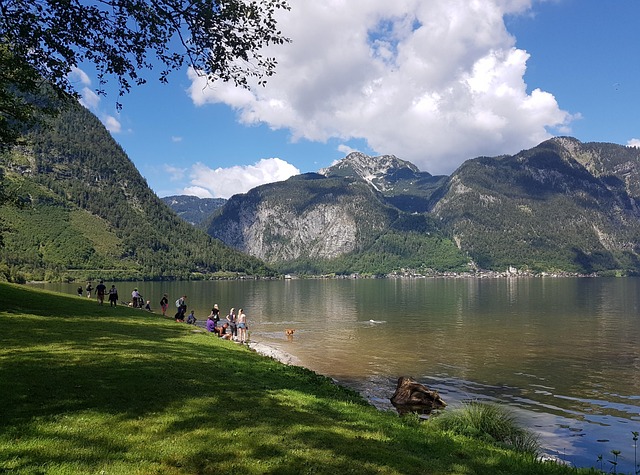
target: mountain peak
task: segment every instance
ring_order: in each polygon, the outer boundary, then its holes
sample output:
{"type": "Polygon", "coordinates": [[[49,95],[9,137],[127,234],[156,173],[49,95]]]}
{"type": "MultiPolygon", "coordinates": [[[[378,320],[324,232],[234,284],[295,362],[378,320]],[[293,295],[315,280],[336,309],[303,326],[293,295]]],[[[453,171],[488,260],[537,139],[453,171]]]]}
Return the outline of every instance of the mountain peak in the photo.
{"type": "Polygon", "coordinates": [[[419,170],[414,164],[400,159],[392,155],[383,155],[374,157],[366,155],[360,152],[352,152],[344,158],[328,168],[321,169],[318,173],[328,177],[337,176],[359,178],[367,182],[377,190],[383,192],[388,191],[399,176],[411,176],[420,174],[419,170]]]}

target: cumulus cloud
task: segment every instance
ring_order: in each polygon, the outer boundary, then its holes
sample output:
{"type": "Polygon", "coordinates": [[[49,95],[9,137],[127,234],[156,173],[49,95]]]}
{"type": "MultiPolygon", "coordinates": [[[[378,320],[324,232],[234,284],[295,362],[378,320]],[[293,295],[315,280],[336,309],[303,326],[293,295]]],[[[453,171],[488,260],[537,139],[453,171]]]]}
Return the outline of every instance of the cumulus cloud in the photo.
{"type": "Polygon", "coordinates": [[[632,138],[627,142],[627,146],[632,147],[640,148],[640,139],[636,138],[632,138]]]}
{"type": "Polygon", "coordinates": [[[118,119],[110,115],[102,115],[101,120],[107,129],[108,130],[113,133],[120,133],[122,129],[121,124],[118,119]]]}
{"type": "Polygon", "coordinates": [[[337,149],[346,156],[347,155],[353,152],[359,151],[357,150],[345,144],[340,144],[337,149]]]}
{"type": "Polygon", "coordinates": [[[67,78],[73,83],[77,84],[76,89],[80,95],[79,100],[80,104],[91,111],[98,116],[105,127],[112,133],[116,134],[122,132],[122,127],[120,121],[115,117],[100,110],[100,97],[91,87],[91,80],[88,74],[79,68],[73,67],[67,78]]]}
{"type": "Polygon", "coordinates": [[[175,167],[171,165],[165,164],[163,168],[165,172],[168,176],[169,180],[173,182],[178,181],[182,181],[187,173],[187,169],[175,167]]]}
{"type": "Polygon", "coordinates": [[[193,195],[201,197],[228,198],[235,194],[244,193],[257,186],[268,183],[285,180],[301,173],[296,167],[278,158],[269,158],[261,160],[254,165],[242,166],[235,166],[228,168],[219,168],[213,169],[201,163],[194,164],[189,171],[191,185],[182,189],[181,194],[193,195]]]}
{"type": "Polygon", "coordinates": [[[398,0],[394,2],[379,0],[356,1],[336,0],[331,2],[292,2],[290,11],[281,16],[279,27],[293,43],[269,49],[264,54],[278,59],[277,75],[270,78],[266,87],[255,87],[249,91],[218,82],[210,84],[193,70],[189,72],[191,98],[195,104],[222,103],[236,109],[239,121],[245,124],[264,123],[275,129],[289,129],[293,140],[364,139],[369,147],[379,153],[395,154],[432,173],[451,173],[462,161],[476,156],[510,153],[535,145],[549,137],[551,131],[566,133],[573,117],[561,109],[553,95],[539,89],[528,92],[524,77],[529,53],[515,47],[515,40],[505,28],[504,17],[508,14],[527,14],[533,0],[398,0]]]}
{"type": "Polygon", "coordinates": [[[71,71],[68,76],[70,83],[78,83],[84,86],[88,86],[91,84],[91,80],[89,76],[83,70],[75,66],[71,68],[71,71]]]}
{"type": "Polygon", "coordinates": [[[97,110],[100,102],[100,98],[93,90],[88,87],[83,87],[80,93],[81,94],[79,102],[88,109],[93,111],[97,110]]]}

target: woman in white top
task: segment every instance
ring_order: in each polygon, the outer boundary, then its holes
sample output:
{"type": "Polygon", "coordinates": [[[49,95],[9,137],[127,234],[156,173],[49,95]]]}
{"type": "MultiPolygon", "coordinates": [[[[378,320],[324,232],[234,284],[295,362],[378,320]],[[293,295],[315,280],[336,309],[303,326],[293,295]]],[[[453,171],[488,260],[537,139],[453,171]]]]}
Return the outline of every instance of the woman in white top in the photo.
{"type": "Polygon", "coordinates": [[[242,308],[238,312],[237,319],[238,337],[241,343],[246,343],[247,328],[247,324],[246,317],[242,308]]]}

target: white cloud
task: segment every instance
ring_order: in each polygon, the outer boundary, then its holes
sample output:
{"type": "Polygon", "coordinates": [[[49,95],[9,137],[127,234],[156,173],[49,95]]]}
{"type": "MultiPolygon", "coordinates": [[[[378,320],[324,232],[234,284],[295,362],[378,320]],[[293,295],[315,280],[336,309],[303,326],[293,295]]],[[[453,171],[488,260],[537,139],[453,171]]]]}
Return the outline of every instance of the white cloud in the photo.
{"type": "Polygon", "coordinates": [[[181,194],[193,196],[196,196],[200,198],[211,198],[215,197],[206,189],[198,186],[192,186],[184,188],[181,194]]]}
{"type": "Polygon", "coordinates": [[[73,83],[77,82],[84,86],[88,86],[91,85],[91,80],[89,76],[81,69],[77,67],[72,67],[71,71],[68,76],[70,81],[73,83]]]}
{"type": "Polygon", "coordinates": [[[169,180],[173,182],[183,180],[188,170],[184,168],[180,168],[165,164],[162,168],[168,175],[169,180]]]}
{"type": "Polygon", "coordinates": [[[636,138],[632,138],[627,142],[627,146],[632,147],[640,148],[640,139],[636,138]]]}
{"type": "Polygon", "coordinates": [[[345,144],[342,144],[337,147],[338,151],[344,154],[345,156],[353,152],[359,151],[345,144]]]}
{"type": "Polygon", "coordinates": [[[285,180],[301,173],[298,169],[289,163],[278,158],[261,159],[254,165],[212,169],[201,163],[197,163],[192,166],[190,172],[190,186],[184,188],[181,193],[203,197],[228,198],[235,194],[244,193],[257,186],[268,183],[285,180]]]}
{"type": "Polygon", "coordinates": [[[88,87],[84,87],[81,91],[80,103],[85,107],[90,110],[95,111],[98,107],[100,102],[100,98],[93,90],[88,87]]]}
{"type": "Polygon", "coordinates": [[[173,136],[172,135],[171,140],[173,143],[177,143],[182,142],[183,138],[184,137],[178,136],[173,136]]]}
{"type": "Polygon", "coordinates": [[[528,53],[517,48],[504,23],[505,14],[527,14],[533,0],[383,0],[354,1],[334,0],[330,2],[292,2],[290,11],[282,15],[279,26],[292,43],[265,51],[265,55],[277,57],[277,74],[269,79],[266,87],[255,87],[250,91],[219,83],[207,86],[205,79],[190,71],[191,86],[189,90],[194,104],[223,103],[235,109],[241,122],[247,124],[265,123],[275,129],[289,129],[294,140],[364,139],[375,152],[394,154],[432,173],[450,173],[464,160],[480,155],[511,153],[537,144],[550,136],[549,130],[566,132],[574,117],[560,109],[553,95],[538,89],[528,92],[524,77],[528,53]]]}
{"type": "Polygon", "coordinates": [[[120,133],[121,131],[121,123],[114,117],[110,115],[104,115],[101,120],[107,129],[108,130],[113,133],[120,133]]]}

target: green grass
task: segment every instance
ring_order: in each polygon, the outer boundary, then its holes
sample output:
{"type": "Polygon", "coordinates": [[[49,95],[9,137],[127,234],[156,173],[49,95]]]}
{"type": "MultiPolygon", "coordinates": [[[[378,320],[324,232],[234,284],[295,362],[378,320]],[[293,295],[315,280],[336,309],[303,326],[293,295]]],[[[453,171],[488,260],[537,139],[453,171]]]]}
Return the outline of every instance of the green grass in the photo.
{"type": "Polygon", "coordinates": [[[473,402],[464,404],[462,408],[455,411],[447,411],[437,417],[431,418],[429,422],[435,428],[452,431],[456,433],[482,439],[507,446],[521,452],[529,454],[535,457],[539,457],[541,450],[537,434],[519,425],[513,412],[505,407],[494,404],[473,402]]]}
{"type": "Polygon", "coordinates": [[[579,472],[557,464],[536,462],[534,458],[482,440],[424,424],[413,418],[375,410],[358,395],[306,369],[286,366],[232,342],[224,341],[159,316],[123,307],[114,309],[83,298],[61,295],[8,284],[0,285],[0,473],[25,474],[260,474],[347,473],[370,474],[563,474],[579,472]]]}

